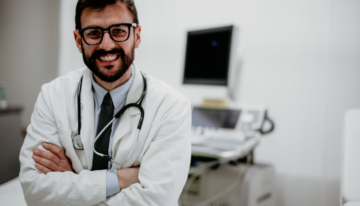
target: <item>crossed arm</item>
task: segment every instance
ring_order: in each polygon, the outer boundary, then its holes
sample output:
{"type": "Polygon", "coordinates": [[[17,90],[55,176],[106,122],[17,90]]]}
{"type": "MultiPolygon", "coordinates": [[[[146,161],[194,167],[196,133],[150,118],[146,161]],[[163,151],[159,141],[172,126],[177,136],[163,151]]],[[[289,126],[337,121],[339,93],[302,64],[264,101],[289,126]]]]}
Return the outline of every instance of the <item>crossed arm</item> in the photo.
{"type": "Polygon", "coordinates": [[[82,162],[88,159],[80,159],[72,148],[70,137],[71,133],[66,120],[59,119],[55,121],[54,116],[61,116],[53,113],[66,111],[65,104],[56,104],[57,109],[53,111],[50,96],[58,93],[49,90],[47,86],[43,86],[42,91],[39,96],[27,132],[19,157],[21,165],[19,177],[27,204],[39,206],[52,205],[56,206],[65,205],[106,205],[141,206],[146,205],[163,206],[176,205],[187,178],[189,167],[191,151],[190,131],[191,133],[191,107],[187,101],[174,101],[162,106],[161,114],[157,115],[153,122],[149,136],[149,141],[146,146],[146,150],[141,159],[141,168],[130,168],[117,170],[119,185],[122,191],[109,197],[106,196],[106,170],[90,171],[82,166],[82,162]],[[66,157],[72,157],[72,164],[66,157]],[[68,148],[65,156],[63,148],[68,148]],[[36,157],[34,162],[32,156],[36,157]]]}
{"type": "MultiPolygon", "coordinates": [[[[35,167],[41,172],[45,174],[52,172],[65,172],[67,171],[74,172],[69,160],[61,149],[55,145],[48,143],[43,143],[42,145],[44,149],[49,150],[47,151],[38,149],[34,149],[32,158],[36,162],[35,167]]],[[[139,171],[139,167],[135,167],[131,168],[117,169],[118,182],[121,189],[124,189],[135,183],[139,183],[138,175],[139,171]]]]}

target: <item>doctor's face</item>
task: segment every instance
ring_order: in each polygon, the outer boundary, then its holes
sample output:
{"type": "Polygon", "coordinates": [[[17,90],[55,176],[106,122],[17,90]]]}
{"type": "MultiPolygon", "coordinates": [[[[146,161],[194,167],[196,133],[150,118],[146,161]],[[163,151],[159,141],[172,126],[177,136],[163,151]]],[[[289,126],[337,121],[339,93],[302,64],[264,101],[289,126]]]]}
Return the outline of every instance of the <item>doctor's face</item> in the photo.
{"type": "MultiPolygon", "coordinates": [[[[134,59],[134,49],[139,47],[140,41],[140,35],[141,27],[139,26],[135,28],[131,26],[129,30],[130,34],[128,40],[121,42],[117,42],[112,39],[108,31],[104,31],[102,40],[99,44],[93,45],[89,45],[84,40],[81,36],[78,30],[74,31],[74,34],[77,46],[79,50],[83,55],[84,62],[89,69],[98,77],[102,80],[108,82],[113,82],[121,78],[131,65],[134,59]]],[[[131,13],[123,3],[117,3],[105,7],[104,9],[99,11],[88,8],[83,11],[81,15],[81,28],[95,27],[108,28],[113,25],[123,23],[133,23],[133,18],[131,13]]]]}

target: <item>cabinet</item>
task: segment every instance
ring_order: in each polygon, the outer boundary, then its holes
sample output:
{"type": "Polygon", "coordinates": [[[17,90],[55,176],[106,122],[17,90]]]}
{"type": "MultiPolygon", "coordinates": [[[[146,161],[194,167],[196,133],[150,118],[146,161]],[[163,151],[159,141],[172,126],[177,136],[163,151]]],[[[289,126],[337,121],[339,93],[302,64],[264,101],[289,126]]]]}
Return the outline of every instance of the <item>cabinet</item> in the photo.
{"type": "Polygon", "coordinates": [[[9,107],[5,109],[0,109],[0,185],[18,176],[20,169],[19,156],[21,145],[22,147],[23,139],[21,132],[21,107],[9,107]]]}

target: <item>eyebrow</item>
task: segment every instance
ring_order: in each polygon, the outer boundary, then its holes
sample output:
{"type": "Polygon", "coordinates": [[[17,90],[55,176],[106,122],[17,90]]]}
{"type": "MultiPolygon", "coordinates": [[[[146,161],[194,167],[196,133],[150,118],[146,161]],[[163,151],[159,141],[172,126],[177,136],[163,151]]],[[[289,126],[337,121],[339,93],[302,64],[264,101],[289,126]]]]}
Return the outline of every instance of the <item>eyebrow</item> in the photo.
{"type": "Polygon", "coordinates": [[[82,29],[95,28],[103,28],[99,26],[88,26],[86,27],[80,29],[82,29]]]}
{"type": "MultiPolygon", "coordinates": [[[[88,26],[80,29],[94,28],[104,28],[104,27],[93,25],[88,26]]],[[[108,27],[106,28],[108,28],[115,25],[122,24],[131,24],[133,23],[128,23],[124,22],[126,23],[119,23],[113,24],[108,27]]]]}

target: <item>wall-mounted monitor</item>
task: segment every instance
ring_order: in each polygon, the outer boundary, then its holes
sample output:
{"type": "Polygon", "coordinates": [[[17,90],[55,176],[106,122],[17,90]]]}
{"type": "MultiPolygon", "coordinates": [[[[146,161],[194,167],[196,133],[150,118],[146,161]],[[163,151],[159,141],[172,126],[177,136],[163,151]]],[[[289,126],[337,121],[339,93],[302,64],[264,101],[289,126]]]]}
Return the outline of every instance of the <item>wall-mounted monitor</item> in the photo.
{"type": "Polygon", "coordinates": [[[234,26],[227,26],[223,27],[201,30],[189,31],[187,35],[187,39],[185,59],[185,64],[183,80],[184,84],[219,85],[222,86],[228,86],[229,80],[229,73],[231,65],[230,60],[231,60],[233,39],[233,34],[234,26]]]}

